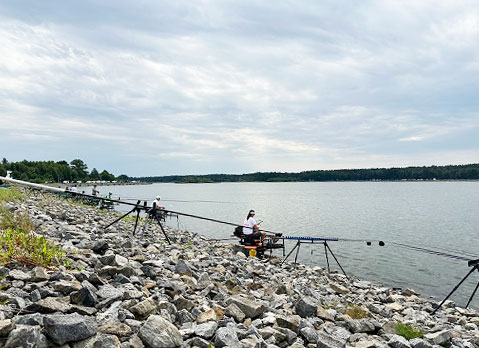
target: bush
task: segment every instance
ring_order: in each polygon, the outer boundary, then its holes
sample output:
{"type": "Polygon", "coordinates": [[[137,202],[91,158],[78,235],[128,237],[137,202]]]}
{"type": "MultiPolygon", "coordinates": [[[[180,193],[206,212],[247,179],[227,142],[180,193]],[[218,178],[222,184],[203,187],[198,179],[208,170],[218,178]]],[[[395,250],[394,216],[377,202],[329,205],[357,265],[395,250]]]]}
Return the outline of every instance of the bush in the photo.
{"type": "Polygon", "coordinates": [[[42,236],[37,236],[30,232],[24,232],[18,229],[9,228],[0,232],[0,259],[2,264],[14,261],[18,261],[27,264],[35,265],[54,266],[61,265],[69,266],[69,261],[65,258],[65,254],[61,247],[55,245],[47,240],[42,236]]]}
{"type": "Polygon", "coordinates": [[[351,305],[349,309],[347,310],[346,310],[345,314],[349,315],[352,319],[360,319],[364,318],[369,317],[369,313],[365,310],[360,307],[361,306],[355,305],[351,305]]]}
{"type": "Polygon", "coordinates": [[[402,323],[397,323],[396,328],[396,333],[401,336],[402,336],[408,340],[416,338],[422,338],[424,333],[422,329],[415,327],[410,326],[402,323]]]}

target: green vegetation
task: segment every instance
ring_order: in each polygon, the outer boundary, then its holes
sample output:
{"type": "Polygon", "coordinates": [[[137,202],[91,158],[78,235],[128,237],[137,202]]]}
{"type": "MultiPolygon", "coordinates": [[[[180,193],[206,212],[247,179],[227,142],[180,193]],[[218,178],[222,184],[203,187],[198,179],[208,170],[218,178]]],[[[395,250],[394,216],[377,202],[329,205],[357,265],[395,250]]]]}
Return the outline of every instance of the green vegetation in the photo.
{"type": "Polygon", "coordinates": [[[66,258],[62,248],[51,243],[42,236],[36,236],[31,232],[25,232],[18,229],[13,229],[9,228],[0,232],[0,262],[3,264],[14,261],[20,262],[33,265],[54,266],[61,264],[69,267],[69,262],[66,258]]]}
{"type": "Polygon", "coordinates": [[[18,201],[24,198],[24,195],[16,188],[10,188],[8,189],[4,189],[0,190],[0,202],[13,202],[18,201]]]}
{"type": "Polygon", "coordinates": [[[409,340],[411,339],[424,337],[423,336],[424,333],[422,329],[415,327],[410,326],[402,323],[397,323],[396,327],[396,331],[398,335],[400,335],[409,340]]]}
{"type": "Polygon", "coordinates": [[[128,177],[124,174],[117,177],[105,170],[99,172],[95,167],[88,173],[88,166],[80,159],[74,159],[69,163],[65,161],[30,161],[24,160],[20,162],[8,162],[4,157],[0,164],[0,176],[5,176],[7,170],[12,172],[12,177],[16,179],[38,183],[51,182],[56,182],[71,181],[69,182],[96,180],[113,181],[115,180],[121,182],[128,181],[128,177]]]}
{"type": "Polygon", "coordinates": [[[389,168],[357,169],[307,171],[296,173],[266,172],[262,172],[238,175],[230,174],[216,174],[192,176],[167,176],[145,177],[131,178],[129,179],[145,182],[164,182],[187,183],[239,182],[288,182],[293,181],[297,182],[320,181],[380,181],[417,180],[479,180],[479,164],[468,164],[466,165],[435,166],[425,167],[389,168]]]}
{"type": "Polygon", "coordinates": [[[15,214],[8,209],[2,202],[23,200],[24,196],[18,189],[13,188],[5,190],[0,190],[0,263],[3,264],[15,261],[32,265],[41,265],[49,267],[60,265],[69,266],[69,261],[66,257],[61,247],[56,246],[41,236],[34,235],[34,225],[27,213],[25,212],[15,214]]]}
{"type": "Polygon", "coordinates": [[[365,310],[360,307],[360,306],[354,304],[349,306],[350,308],[347,309],[345,313],[353,319],[362,319],[368,317],[369,317],[369,313],[365,310]]]}

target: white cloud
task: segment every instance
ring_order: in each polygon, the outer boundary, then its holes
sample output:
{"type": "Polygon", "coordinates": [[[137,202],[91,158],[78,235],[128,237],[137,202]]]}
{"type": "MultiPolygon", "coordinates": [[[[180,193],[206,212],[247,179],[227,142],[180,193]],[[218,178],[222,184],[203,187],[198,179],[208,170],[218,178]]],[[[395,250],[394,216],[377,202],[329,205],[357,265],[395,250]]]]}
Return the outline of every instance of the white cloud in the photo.
{"type": "Polygon", "coordinates": [[[41,8],[32,3],[27,4],[34,16],[26,16],[20,3],[0,3],[0,129],[8,135],[0,143],[3,150],[13,143],[2,155],[10,159],[47,159],[42,148],[49,148],[49,156],[84,156],[87,163],[110,158],[115,170],[139,175],[170,174],[180,168],[186,172],[217,172],[387,166],[432,159],[477,162],[479,117],[477,96],[479,64],[479,21],[472,1],[414,2],[387,1],[363,3],[338,2],[333,5],[309,1],[276,3],[235,2],[192,4],[188,2],[97,3],[88,1],[76,6],[62,2],[52,2],[41,8]],[[166,159],[173,169],[140,164],[153,158],[166,159]],[[126,165],[134,153],[138,159],[133,168],[126,165]]]}

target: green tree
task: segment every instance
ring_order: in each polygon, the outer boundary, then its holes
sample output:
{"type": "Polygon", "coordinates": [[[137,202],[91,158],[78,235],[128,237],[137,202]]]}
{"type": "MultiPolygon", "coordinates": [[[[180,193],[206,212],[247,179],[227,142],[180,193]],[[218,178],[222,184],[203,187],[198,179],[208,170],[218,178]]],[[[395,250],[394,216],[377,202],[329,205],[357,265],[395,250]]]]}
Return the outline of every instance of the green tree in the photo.
{"type": "Polygon", "coordinates": [[[72,175],[72,180],[82,180],[88,177],[88,173],[87,171],[88,167],[82,160],[78,159],[75,159],[70,162],[70,166],[74,171],[74,175],[72,175]]]}
{"type": "Polygon", "coordinates": [[[127,182],[129,181],[129,177],[127,175],[123,174],[121,175],[119,175],[116,179],[117,181],[122,182],[127,182]]]}
{"type": "Polygon", "coordinates": [[[91,171],[89,176],[90,180],[100,180],[100,176],[96,168],[93,168],[92,171],[91,171]]]}
{"type": "Polygon", "coordinates": [[[115,180],[115,176],[109,173],[108,171],[104,170],[100,173],[100,179],[106,181],[111,181],[115,180]]]}

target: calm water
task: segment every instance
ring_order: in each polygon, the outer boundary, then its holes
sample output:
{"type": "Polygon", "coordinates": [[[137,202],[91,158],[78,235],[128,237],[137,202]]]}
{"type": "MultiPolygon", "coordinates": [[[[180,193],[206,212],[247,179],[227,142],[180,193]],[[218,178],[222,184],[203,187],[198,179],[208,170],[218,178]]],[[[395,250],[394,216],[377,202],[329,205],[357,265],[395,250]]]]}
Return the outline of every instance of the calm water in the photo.
{"type": "MultiPolygon", "coordinates": [[[[364,243],[342,242],[331,242],[330,247],[337,256],[346,272],[364,279],[396,287],[411,287],[424,295],[442,299],[469,271],[466,261],[459,261],[396,247],[387,242],[397,242],[420,246],[435,246],[479,255],[477,236],[479,221],[479,182],[337,182],[315,183],[230,183],[208,184],[164,184],[100,187],[101,193],[112,192],[123,199],[146,199],[150,202],[159,193],[167,209],[241,224],[249,209],[256,209],[256,220],[263,220],[261,227],[267,230],[282,232],[287,235],[331,237],[385,240],[386,246],[380,248],[376,243],[369,247],[364,243]]],[[[211,237],[226,238],[231,235],[233,227],[190,218],[180,217],[178,222],[174,220],[168,221],[169,225],[198,232],[211,237]]],[[[305,263],[326,266],[323,245],[301,245],[300,260],[305,263]]],[[[474,272],[451,299],[464,306],[479,280],[479,272],[474,272]]],[[[474,308],[479,308],[479,293],[471,304],[474,308]]],[[[287,252],[294,246],[294,242],[287,242],[287,252]]]]}

